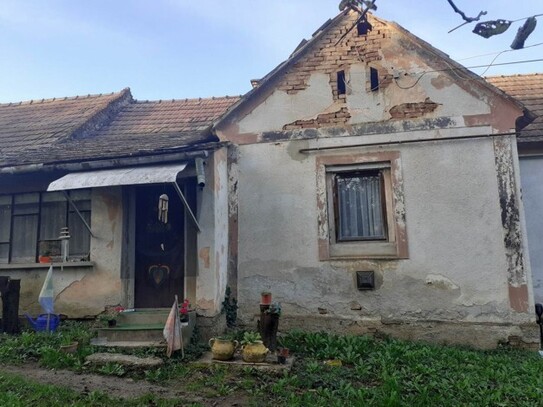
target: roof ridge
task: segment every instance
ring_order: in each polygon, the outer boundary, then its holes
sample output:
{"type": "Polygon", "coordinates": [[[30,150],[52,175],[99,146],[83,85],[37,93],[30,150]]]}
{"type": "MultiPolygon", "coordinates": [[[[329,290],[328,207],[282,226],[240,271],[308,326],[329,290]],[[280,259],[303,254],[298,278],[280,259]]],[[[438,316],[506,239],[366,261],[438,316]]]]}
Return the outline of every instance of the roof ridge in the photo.
{"type": "Polygon", "coordinates": [[[514,74],[505,75],[505,74],[500,75],[496,75],[484,76],[483,78],[487,79],[490,78],[508,78],[513,77],[532,76],[543,76],[543,72],[534,72],[534,73],[514,74]]]}
{"type": "Polygon", "coordinates": [[[178,102],[201,101],[220,100],[224,100],[241,98],[244,95],[227,95],[223,96],[220,96],[192,98],[180,98],[178,99],[174,98],[170,99],[148,100],[140,100],[134,99],[133,103],[139,104],[152,103],[157,103],[178,102]]]}
{"type": "Polygon", "coordinates": [[[0,107],[17,106],[37,104],[64,101],[95,98],[112,96],[116,95],[120,95],[130,89],[127,87],[118,92],[105,93],[70,96],[38,99],[34,99],[22,101],[14,102],[8,102],[0,103],[0,107]]]}

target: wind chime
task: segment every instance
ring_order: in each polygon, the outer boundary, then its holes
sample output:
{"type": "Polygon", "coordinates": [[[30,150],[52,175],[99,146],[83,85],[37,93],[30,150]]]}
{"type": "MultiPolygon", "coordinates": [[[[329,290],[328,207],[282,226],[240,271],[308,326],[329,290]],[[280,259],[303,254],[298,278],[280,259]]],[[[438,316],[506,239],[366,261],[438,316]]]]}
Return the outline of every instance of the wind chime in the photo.
{"type": "Polygon", "coordinates": [[[166,224],[168,223],[168,214],[169,198],[167,194],[163,194],[159,196],[158,209],[158,220],[163,223],[166,224]]]}
{"type": "MultiPolygon", "coordinates": [[[[149,276],[151,280],[157,288],[161,286],[168,278],[170,273],[170,268],[166,265],[159,263],[150,266],[148,270],[149,276]]],[[[168,221],[169,197],[165,193],[159,196],[158,205],[158,221],[165,225],[167,225],[168,221]]],[[[163,240],[159,245],[162,252],[165,252],[165,245],[163,240]]],[[[164,225],[164,230],[166,228],[164,225]]]]}

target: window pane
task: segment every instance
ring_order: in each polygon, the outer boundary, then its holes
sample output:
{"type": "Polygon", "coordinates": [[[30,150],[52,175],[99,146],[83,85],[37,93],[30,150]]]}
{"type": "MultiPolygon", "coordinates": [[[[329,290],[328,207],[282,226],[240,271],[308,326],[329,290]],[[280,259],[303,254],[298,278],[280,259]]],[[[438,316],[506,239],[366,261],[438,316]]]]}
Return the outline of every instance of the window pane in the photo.
{"type": "Polygon", "coordinates": [[[11,196],[3,195],[5,196],[0,196],[0,242],[9,242],[11,222],[11,196]]]}
{"type": "Polygon", "coordinates": [[[14,214],[18,215],[29,214],[37,214],[39,209],[39,193],[30,193],[28,194],[19,194],[14,196],[14,214]]]}
{"type": "Polygon", "coordinates": [[[386,239],[382,201],[381,177],[379,173],[370,173],[362,174],[358,173],[356,174],[342,174],[336,176],[336,181],[338,200],[338,210],[339,214],[338,229],[338,240],[357,240],[386,239]]]}
{"type": "Polygon", "coordinates": [[[38,221],[38,215],[25,215],[23,216],[15,216],[13,220],[12,246],[12,262],[35,262],[36,260],[37,239],[38,221]]]}
{"type": "MultiPolygon", "coordinates": [[[[70,257],[72,258],[77,257],[86,259],[90,251],[90,234],[80,218],[74,211],[69,214],[69,228],[71,237],[70,240],[70,257]]],[[[90,226],[90,212],[80,212],[86,221],[90,226]]]]}
{"type": "Polygon", "coordinates": [[[40,224],[40,240],[45,240],[58,239],[62,227],[66,227],[66,207],[67,203],[63,193],[44,193],[42,196],[41,217],[40,224]]]}
{"type": "Polygon", "coordinates": [[[0,264],[7,264],[9,259],[9,244],[7,243],[0,243],[0,264]]]}

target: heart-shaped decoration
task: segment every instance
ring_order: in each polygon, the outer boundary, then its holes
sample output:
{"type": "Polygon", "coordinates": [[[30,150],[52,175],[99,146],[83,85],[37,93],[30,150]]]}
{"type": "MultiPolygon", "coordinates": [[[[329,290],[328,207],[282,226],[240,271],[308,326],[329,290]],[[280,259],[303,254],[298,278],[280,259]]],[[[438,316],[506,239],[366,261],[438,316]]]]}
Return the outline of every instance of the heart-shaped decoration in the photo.
{"type": "Polygon", "coordinates": [[[151,280],[157,288],[161,286],[168,278],[170,273],[170,269],[167,265],[153,265],[149,267],[148,272],[149,276],[151,280]]]}

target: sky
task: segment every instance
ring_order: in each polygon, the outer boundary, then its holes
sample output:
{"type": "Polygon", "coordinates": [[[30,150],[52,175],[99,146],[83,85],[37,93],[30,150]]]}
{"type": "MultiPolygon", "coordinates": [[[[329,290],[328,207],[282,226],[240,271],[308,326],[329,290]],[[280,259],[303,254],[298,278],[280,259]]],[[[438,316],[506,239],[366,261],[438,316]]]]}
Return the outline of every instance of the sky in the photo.
{"type": "MultiPolygon", "coordinates": [[[[250,88],[250,80],[262,77],[287,58],[303,38],[309,38],[324,22],[338,13],[339,0],[16,0],[0,0],[0,102],[14,102],[24,100],[114,92],[130,86],[134,98],[141,100],[175,99],[245,94],[250,88]]],[[[505,34],[486,39],[472,33],[474,22],[449,34],[449,30],[463,22],[445,0],[406,1],[394,0],[377,0],[377,16],[398,23],[468,67],[490,64],[499,52],[508,49],[522,21],[514,23],[505,34]]],[[[489,12],[482,20],[508,19],[513,21],[543,12],[543,0],[479,0],[455,0],[456,5],[469,16],[475,16],[481,11],[489,12]]],[[[543,72],[543,62],[493,66],[484,75],[543,72]]],[[[543,58],[543,45],[498,55],[495,64],[543,58]]],[[[526,42],[526,46],[543,43],[543,15],[535,31],[526,42]]],[[[473,68],[474,73],[482,74],[486,68],[473,68]]]]}

